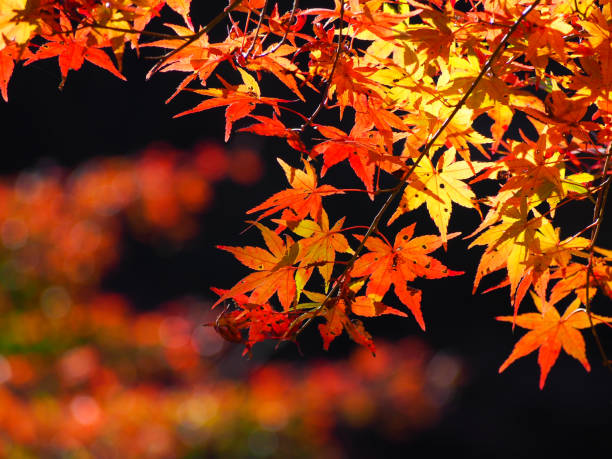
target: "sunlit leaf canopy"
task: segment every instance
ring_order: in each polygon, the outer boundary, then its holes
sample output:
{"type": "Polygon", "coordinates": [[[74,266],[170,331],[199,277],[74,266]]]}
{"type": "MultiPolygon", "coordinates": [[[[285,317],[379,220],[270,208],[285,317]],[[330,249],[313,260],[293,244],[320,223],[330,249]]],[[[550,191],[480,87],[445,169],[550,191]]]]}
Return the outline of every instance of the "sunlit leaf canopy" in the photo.
{"type": "MultiPolygon", "coordinates": [[[[518,311],[527,292],[535,288],[542,299],[549,289],[557,300],[578,301],[589,318],[604,364],[610,365],[594,326],[602,322],[590,309],[595,294],[611,297],[610,251],[597,245],[610,182],[609,166],[612,141],[610,100],[611,10],[610,1],[538,0],[495,0],[479,2],[339,0],[326,7],[302,9],[294,2],[232,0],[208,24],[194,25],[189,1],[13,1],[3,3],[1,11],[0,85],[5,100],[14,66],[57,57],[64,87],[69,74],[87,61],[121,78],[121,62],[126,49],[163,52],[148,73],[181,72],[183,78],[169,98],[186,91],[200,95],[203,101],[176,114],[188,115],[225,106],[225,139],[230,138],[235,124],[254,134],[284,138],[294,154],[281,163],[290,185],[250,211],[262,212],[253,224],[262,234],[266,248],[221,246],[254,271],[223,293],[219,301],[234,300],[234,309],[222,311],[219,318],[249,349],[258,339],[294,340],[312,321],[318,321],[325,348],[344,330],[356,341],[375,351],[370,335],[354,316],[366,303],[370,312],[408,309],[423,329],[429,309],[420,291],[411,285],[416,276],[437,279],[460,273],[461,266],[446,267],[429,253],[437,248],[451,249],[458,229],[477,246],[485,246],[473,287],[494,272],[501,271],[507,277],[496,287],[507,288],[516,323],[520,326],[518,311]],[[333,229],[337,237],[325,250],[308,241],[314,232],[329,233],[328,196],[337,195],[349,199],[353,193],[366,193],[378,208],[375,219],[333,229]],[[592,206],[594,217],[577,232],[565,234],[561,218],[571,204],[592,206]],[[285,332],[250,334],[257,318],[252,311],[269,310],[270,321],[282,314],[285,332]],[[325,182],[328,170],[347,164],[363,187],[359,189],[325,182]],[[453,217],[455,204],[481,212],[483,222],[476,228],[459,228],[453,217]],[[412,215],[423,202],[440,235],[421,235],[412,215]],[[161,32],[152,29],[156,18],[172,10],[176,13],[161,32]],[[401,304],[380,307],[392,284],[401,304]],[[485,193],[474,189],[473,183],[494,181],[485,193]],[[423,240],[423,255],[411,247],[413,242],[423,240]],[[310,292],[310,302],[300,302],[304,292],[310,292]],[[385,230],[379,227],[384,216],[390,224],[385,230]]],[[[541,362],[543,381],[554,358],[541,362]]]]}

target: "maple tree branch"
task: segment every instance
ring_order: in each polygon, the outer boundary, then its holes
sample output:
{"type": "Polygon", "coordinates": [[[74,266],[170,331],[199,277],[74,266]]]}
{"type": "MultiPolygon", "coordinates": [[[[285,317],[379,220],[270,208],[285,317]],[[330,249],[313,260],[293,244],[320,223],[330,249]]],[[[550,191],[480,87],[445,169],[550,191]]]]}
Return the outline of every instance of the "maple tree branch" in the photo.
{"type": "Polygon", "coordinates": [[[612,371],[612,362],[608,357],[594,324],[591,309],[591,305],[589,288],[591,276],[595,279],[593,275],[593,261],[595,244],[599,234],[603,220],[605,206],[610,187],[612,177],[608,177],[607,173],[610,167],[610,155],[612,148],[612,143],[609,143],[606,152],[606,157],[602,172],[602,176],[604,180],[602,187],[598,194],[594,210],[593,222],[594,226],[592,229],[590,243],[588,249],[588,259],[586,279],[586,294],[585,307],[588,317],[591,331],[603,361],[603,365],[612,371]]]}
{"type": "MultiPolygon", "coordinates": [[[[421,153],[416,159],[411,166],[402,176],[399,182],[391,191],[387,199],[375,216],[351,258],[348,261],[343,271],[337,278],[321,305],[309,312],[310,316],[299,329],[296,334],[298,334],[309,325],[330,300],[339,290],[341,281],[346,278],[348,273],[359,256],[364,247],[367,240],[374,232],[378,231],[378,226],[383,216],[391,206],[397,196],[402,192],[406,182],[423,158],[428,154],[435,142],[439,137],[466,102],[493,63],[498,57],[502,50],[506,45],[511,36],[530,12],[539,4],[541,0],[535,0],[530,6],[526,8],[500,42],[464,95],[451,113],[426,144],[421,153]]],[[[317,111],[311,116],[316,115],[317,111]]],[[[342,6],[345,4],[342,0],[342,6]]]]}
{"type": "Polygon", "coordinates": [[[169,58],[181,51],[199,39],[203,35],[207,33],[230,14],[229,13],[242,3],[243,0],[233,0],[231,4],[229,5],[199,31],[192,36],[183,44],[177,48],[162,56],[149,72],[150,76],[159,70],[169,58]]]}

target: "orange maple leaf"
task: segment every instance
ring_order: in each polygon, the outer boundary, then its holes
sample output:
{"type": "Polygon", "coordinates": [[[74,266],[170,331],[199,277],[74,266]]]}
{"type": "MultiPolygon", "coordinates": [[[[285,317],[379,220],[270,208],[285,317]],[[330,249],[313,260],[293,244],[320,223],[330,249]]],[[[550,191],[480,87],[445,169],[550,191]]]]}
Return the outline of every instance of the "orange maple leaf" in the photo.
{"type": "MultiPolygon", "coordinates": [[[[281,340],[293,340],[290,330],[297,313],[293,312],[280,312],[274,309],[269,303],[257,304],[250,303],[247,295],[235,295],[234,304],[238,309],[230,309],[229,305],[220,313],[214,323],[203,324],[207,326],[213,326],[217,332],[226,340],[235,343],[245,343],[245,348],[243,354],[251,354],[251,350],[254,344],[268,339],[281,340]]],[[[225,295],[226,290],[211,288],[214,292],[221,296],[225,295]]]]}
{"type": "MultiPolygon", "coordinates": [[[[463,272],[450,270],[439,261],[427,254],[439,248],[443,243],[443,239],[435,235],[425,235],[411,239],[414,233],[415,223],[399,231],[392,246],[386,241],[377,237],[371,237],[366,240],[365,247],[371,251],[363,255],[355,262],[351,272],[352,277],[369,276],[366,294],[376,301],[380,301],[393,284],[395,293],[404,304],[408,307],[423,330],[425,330],[425,325],[420,306],[421,298],[421,291],[417,289],[407,286],[407,282],[412,281],[418,277],[434,279],[463,274],[463,272]]],[[[459,232],[448,235],[447,239],[457,236],[459,232]]],[[[356,238],[361,239],[361,235],[356,238]]]]}
{"type": "Polygon", "coordinates": [[[189,14],[190,12],[191,0],[166,0],[165,3],[171,8],[183,17],[185,23],[192,27],[192,22],[189,14]]]}
{"type": "Polygon", "coordinates": [[[352,254],[354,253],[345,237],[341,232],[345,218],[341,219],[330,228],[329,219],[326,213],[322,208],[320,223],[307,219],[300,221],[297,225],[290,221],[279,220],[280,225],[287,226],[296,234],[303,237],[298,243],[300,248],[299,258],[300,262],[298,271],[296,275],[296,282],[298,286],[298,292],[306,284],[316,266],[325,282],[325,291],[327,291],[335,263],[335,252],[340,252],[352,254]]]}
{"type": "Polygon", "coordinates": [[[250,116],[260,122],[258,124],[254,124],[238,130],[241,132],[250,132],[259,135],[285,138],[289,146],[301,152],[307,153],[307,150],[300,138],[299,133],[295,130],[287,128],[273,113],[273,118],[252,115],[250,116]]]}
{"type": "Polygon", "coordinates": [[[315,126],[320,133],[328,139],[315,146],[312,150],[313,157],[322,153],[324,160],[321,174],[323,177],[329,168],[347,159],[352,169],[370,192],[374,190],[374,178],[376,167],[376,161],[381,157],[380,146],[383,142],[383,138],[380,133],[370,130],[372,122],[369,127],[359,123],[354,126],[348,135],[341,130],[332,126],[319,125],[315,126]]]}
{"type": "Polygon", "coordinates": [[[350,304],[350,309],[354,314],[365,317],[375,317],[388,314],[403,317],[409,317],[406,313],[395,308],[386,305],[367,296],[362,295],[355,298],[350,304]]]}
{"type": "Polygon", "coordinates": [[[217,246],[221,249],[230,252],[243,264],[256,271],[246,276],[217,300],[213,306],[229,298],[236,298],[240,295],[250,292],[249,302],[255,304],[263,304],[276,293],[285,311],[291,306],[296,295],[296,285],[294,277],[296,269],[293,265],[296,261],[299,253],[299,247],[288,235],[285,241],[270,229],[256,222],[250,222],[260,230],[268,250],[251,246],[239,247],[217,246]]]}
{"type": "MultiPolygon", "coordinates": [[[[585,309],[579,307],[581,303],[579,298],[574,299],[561,317],[551,301],[546,301],[538,295],[530,292],[539,313],[527,313],[516,316],[499,316],[497,320],[515,323],[519,326],[530,330],[515,345],[510,355],[499,369],[500,373],[516,360],[529,354],[539,348],[538,361],[541,371],[539,385],[541,390],[544,386],[548,373],[558,358],[561,348],[568,354],[578,360],[586,370],[590,372],[590,366],[586,356],[584,339],[578,329],[591,328],[591,322],[585,309]]],[[[612,318],[591,314],[593,325],[612,322],[612,318]]]]}
{"type": "Polygon", "coordinates": [[[5,101],[8,101],[8,84],[14,70],[15,62],[19,60],[25,59],[31,56],[31,53],[28,48],[19,46],[14,43],[11,43],[0,50],[0,93],[5,101]]]}
{"type": "Polygon", "coordinates": [[[464,207],[472,207],[478,209],[475,199],[476,196],[467,184],[462,181],[473,176],[474,174],[491,165],[491,163],[481,162],[468,163],[464,161],[455,161],[456,151],[452,146],[439,159],[435,167],[429,157],[425,157],[415,168],[410,179],[404,191],[398,208],[389,220],[388,224],[392,223],[397,217],[406,212],[418,208],[425,202],[429,214],[438,228],[444,243],[446,242],[448,225],[452,211],[452,204],[456,203],[464,207]]]}
{"type": "Polygon", "coordinates": [[[281,191],[275,194],[259,205],[249,210],[248,214],[265,210],[258,219],[259,220],[286,208],[291,209],[295,214],[295,220],[298,221],[309,215],[316,221],[320,221],[322,209],[322,197],[334,194],[342,194],[344,192],[330,185],[325,185],[317,186],[317,175],[312,165],[308,162],[304,161],[305,170],[303,171],[292,167],[280,159],[277,159],[284,171],[288,181],[292,188],[281,191]]]}

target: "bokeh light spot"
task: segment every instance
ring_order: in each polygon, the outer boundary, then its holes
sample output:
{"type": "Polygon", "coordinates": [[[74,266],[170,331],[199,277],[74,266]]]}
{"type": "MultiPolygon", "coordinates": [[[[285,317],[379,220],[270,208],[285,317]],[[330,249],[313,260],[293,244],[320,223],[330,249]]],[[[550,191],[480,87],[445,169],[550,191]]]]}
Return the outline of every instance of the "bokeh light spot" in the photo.
{"type": "Polygon", "coordinates": [[[26,244],[28,237],[28,228],[22,218],[7,218],[2,224],[0,228],[0,236],[5,247],[10,250],[16,250],[21,248],[26,244]]]}
{"type": "Polygon", "coordinates": [[[90,425],[99,420],[101,412],[98,404],[91,396],[83,395],[78,395],[73,398],[70,404],[70,409],[71,413],[77,422],[84,425],[90,425]]]}
{"type": "Polygon", "coordinates": [[[71,298],[67,290],[61,286],[53,286],[47,288],[41,293],[40,304],[44,314],[51,319],[58,319],[66,315],[70,309],[72,302],[71,298]]]}

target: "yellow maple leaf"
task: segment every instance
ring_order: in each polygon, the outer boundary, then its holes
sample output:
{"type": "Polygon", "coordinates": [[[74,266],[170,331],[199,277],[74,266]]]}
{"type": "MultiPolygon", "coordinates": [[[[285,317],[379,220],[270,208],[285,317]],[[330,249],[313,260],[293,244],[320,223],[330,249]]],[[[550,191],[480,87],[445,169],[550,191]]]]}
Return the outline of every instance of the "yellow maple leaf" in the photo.
{"type": "Polygon", "coordinates": [[[455,148],[451,148],[442,155],[435,168],[429,157],[425,157],[414,170],[411,176],[411,181],[405,189],[398,208],[387,223],[391,224],[399,215],[417,208],[425,203],[430,215],[440,232],[443,242],[447,242],[448,226],[452,210],[452,202],[463,206],[477,208],[473,201],[475,195],[468,185],[463,180],[470,177],[492,164],[485,162],[472,162],[471,165],[465,161],[455,161],[456,153],[455,148]]]}
{"type": "Polygon", "coordinates": [[[30,38],[33,31],[37,29],[38,25],[22,18],[25,17],[28,9],[29,0],[2,0],[0,3],[0,50],[6,47],[11,41],[21,45],[26,43],[30,38]]]}

